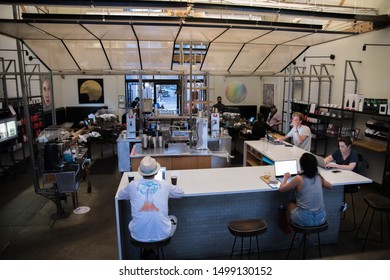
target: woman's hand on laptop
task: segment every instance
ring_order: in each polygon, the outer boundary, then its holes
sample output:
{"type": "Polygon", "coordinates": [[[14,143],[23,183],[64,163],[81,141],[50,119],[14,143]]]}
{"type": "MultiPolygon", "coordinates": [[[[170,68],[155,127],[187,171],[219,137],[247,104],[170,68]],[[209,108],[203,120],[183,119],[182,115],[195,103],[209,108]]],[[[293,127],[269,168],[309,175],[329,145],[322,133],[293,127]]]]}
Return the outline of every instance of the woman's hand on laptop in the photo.
{"type": "Polygon", "coordinates": [[[336,163],[332,162],[326,164],[326,168],[334,168],[338,166],[336,163]]]}
{"type": "Polygon", "coordinates": [[[284,180],[286,180],[291,177],[291,174],[288,172],[284,174],[284,180]]]}

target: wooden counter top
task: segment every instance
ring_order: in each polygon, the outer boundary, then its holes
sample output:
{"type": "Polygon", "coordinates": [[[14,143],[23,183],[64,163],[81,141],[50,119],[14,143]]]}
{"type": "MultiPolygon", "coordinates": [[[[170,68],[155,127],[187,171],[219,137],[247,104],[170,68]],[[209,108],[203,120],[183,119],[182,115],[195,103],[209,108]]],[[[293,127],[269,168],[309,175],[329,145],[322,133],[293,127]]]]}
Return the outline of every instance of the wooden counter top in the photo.
{"type": "Polygon", "coordinates": [[[387,150],[387,148],[385,144],[377,143],[373,141],[370,141],[362,139],[358,139],[353,141],[353,146],[355,146],[370,150],[380,153],[386,152],[387,150]]]}

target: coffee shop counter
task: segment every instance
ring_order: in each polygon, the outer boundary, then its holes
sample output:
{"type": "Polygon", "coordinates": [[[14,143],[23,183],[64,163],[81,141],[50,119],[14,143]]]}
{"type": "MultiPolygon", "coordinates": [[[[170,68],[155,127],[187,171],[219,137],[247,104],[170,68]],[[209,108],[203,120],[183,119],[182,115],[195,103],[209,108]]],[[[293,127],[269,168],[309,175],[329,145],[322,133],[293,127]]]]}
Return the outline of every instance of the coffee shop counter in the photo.
{"type": "MultiPolygon", "coordinates": [[[[243,167],[188,170],[177,170],[167,171],[166,180],[170,181],[171,174],[178,176],[178,185],[186,191],[183,198],[169,200],[169,213],[178,217],[178,226],[170,244],[163,249],[166,259],[196,259],[225,256],[230,254],[231,247],[234,239],[227,229],[228,222],[235,219],[264,218],[268,224],[268,231],[259,238],[261,250],[270,250],[287,249],[292,237],[280,230],[278,224],[279,206],[288,202],[291,198],[292,192],[282,193],[269,187],[260,177],[267,171],[273,172],[273,166],[260,166],[256,167],[243,167]]],[[[340,207],[343,197],[343,185],[359,183],[368,183],[372,180],[350,171],[335,173],[325,170],[320,170],[321,174],[335,186],[332,190],[323,189],[328,221],[330,225],[328,230],[320,235],[322,244],[336,243],[338,239],[340,218],[340,207]]],[[[119,259],[138,259],[140,250],[130,245],[128,224],[131,219],[130,205],[128,200],[120,200],[115,198],[119,259]]],[[[118,191],[127,185],[129,175],[140,178],[138,172],[125,172],[122,177],[118,191]]]]}
{"type": "Polygon", "coordinates": [[[207,168],[211,168],[211,158],[212,154],[209,149],[201,150],[196,149],[191,147],[185,143],[170,143],[168,148],[163,147],[151,148],[143,149],[141,144],[137,142],[133,147],[130,154],[131,170],[135,172],[138,168],[143,157],[148,155],[154,158],[159,162],[161,166],[166,167],[167,170],[194,169],[207,168]]]}

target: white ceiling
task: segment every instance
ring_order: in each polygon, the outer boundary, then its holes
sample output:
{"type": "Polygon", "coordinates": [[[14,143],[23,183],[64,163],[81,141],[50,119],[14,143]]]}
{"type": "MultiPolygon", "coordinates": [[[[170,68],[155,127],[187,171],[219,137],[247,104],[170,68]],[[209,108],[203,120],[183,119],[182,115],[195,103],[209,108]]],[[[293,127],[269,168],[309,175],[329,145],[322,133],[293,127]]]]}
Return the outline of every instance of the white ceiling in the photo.
{"type": "MultiPolygon", "coordinates": [[[[122,1],[93,1],[96,6],[81,7],[67,6],[50,6],[44,1],[45,6],[20,6],[20,12],[27,12],[18,19],[0,19],[0,34],[20,39],[49,70],[64,73],[93,72],[116,73],[136,73],[143,72],[176,73],[189,72],[191,59],[194,63],[190,71],[214,74],[261,75],[279,73],[307,49],[314,45],[340,39],[357,34],[379,24],[389,24],[388,16],[380,16],[380,11],[389,9],[390,1],[354,1],[350,0],[304,1],[191,1],[191,5],[184,1],[137,1],[154,5],[148,8],[132,7],[95,7],[101,2],[117,3],[122,1]],[[272,5],[289,5],[276,11],[262,9],[272,5]],[[234,3],[234,6],[225,5],[225,11],[221,11],[221,5],[209,5],[213,2],[234,3]],[[167,10],[166,4],[184,4],[183,8],[167,10]],[[304,14],[309,10],[315,13],[315,17],[304,14]],[[207,6],[196,6],[193,2],[200,5],[207,2],[207,6]],[[248,6],[242,6],[243,2],[253,4],[248,6]],[[376,6],[364,7],[375,2],[376,6]],[[366,19],[373,19],[373,25],[366,19]],[[347,4],[355,5],[351,9],[347,4]]],[[[75,1],[56,1],[57,5],[66,2],[75,1]]]]}

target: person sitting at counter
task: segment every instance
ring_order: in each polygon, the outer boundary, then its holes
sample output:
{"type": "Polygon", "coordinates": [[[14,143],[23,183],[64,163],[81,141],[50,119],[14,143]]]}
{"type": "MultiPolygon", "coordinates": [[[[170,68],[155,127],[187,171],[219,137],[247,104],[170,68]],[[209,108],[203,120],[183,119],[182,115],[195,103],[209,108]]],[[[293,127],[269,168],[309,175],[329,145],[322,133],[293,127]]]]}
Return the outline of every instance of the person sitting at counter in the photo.
{"type": "Polygon", "coordinates": [[[290,202],[287,206],[287,219],[292,221],[292,222],[301,226],[315,226],[323,224],[326,220],[326,213],[324,204],[322,187],[328,189],[332,189],[332,184],[326,180],[318,173],[317,160],[311,153],[304,153],[299,160],[302,172],[300,175],[296,175],[290,182],[286,181],[292,176],[288,173],[284,174],[285,175],[278,191],[285,192],[292,190],[296,191],[296,202],[290,202]]]}
{"type": "Polygon", "coordinates": [[[251,140],[258,140],[265,137],[267,131],[275,131],[264,121],[263,116],[263,114],[259,113],[257,115],[257,120],[253,123],[251,136],[250,137],[251,140]]]}
{"type": "Polygon", "coordinates": [[[291,129],[285,136],[278,139],[280,141],[284,141],[292,136],[294,145],[298,146],[300,148],[309,152],[310,152],[311,146],[311,131],[309,127],[305,125],[302,124],[302,123],[304,119],[303,114],[299,112],[295,112],[292,116],[292,119],[291,123],[293,127],[291,129]]]}
{"type": "MultiPolygon", "coordinates": [[[[339,148],[330,155],[325,158],[326,167],[331,168],[335,168],[357,172],[359,160],[359,154],[354,150],[352,150],[352,139],[348,136],[338,137],[338,144],[339,148]]],[[[342,212],[346,211],[347,207],[348,207],[347,203],[343,200],[340,210],[342,212]]],[[[353,189],[357,187],[356,185],[350,185],[344,187],[344,192],[353,189]]]]}
{"type": "MultiPolygon", "coordinates": [[[[138,241],[145,242],[154,242],[164,240],[174,235],[177,225],[177,220],[176,216],[168,215],[168,202],[169,198],[181,198],[184,194],[184,190],[165,181],[156,180],[155,176],[158,172],[160,168],[160,164],[153,158],[149,156],[145,156],[141,161],[138,170],[139,174],[144,178],[132,181],[117,194],[120,199],[130,199],[132,219],[128,226],[132,238],[138,241]]],[[[144,251],[144,255],[148,256],[152,252],[144,251]]]]}
{"type": "Polygon", "coordinates": [[[358,167],[359,159],[358,153],[354,150],[352,150],[352,139],[348,136],[345,136],[338,138],[338,144],[339,148],[325,158],[326,167],[331,168],[336,168],[346,170],[350,170],[356,172],[358,167]]]}

